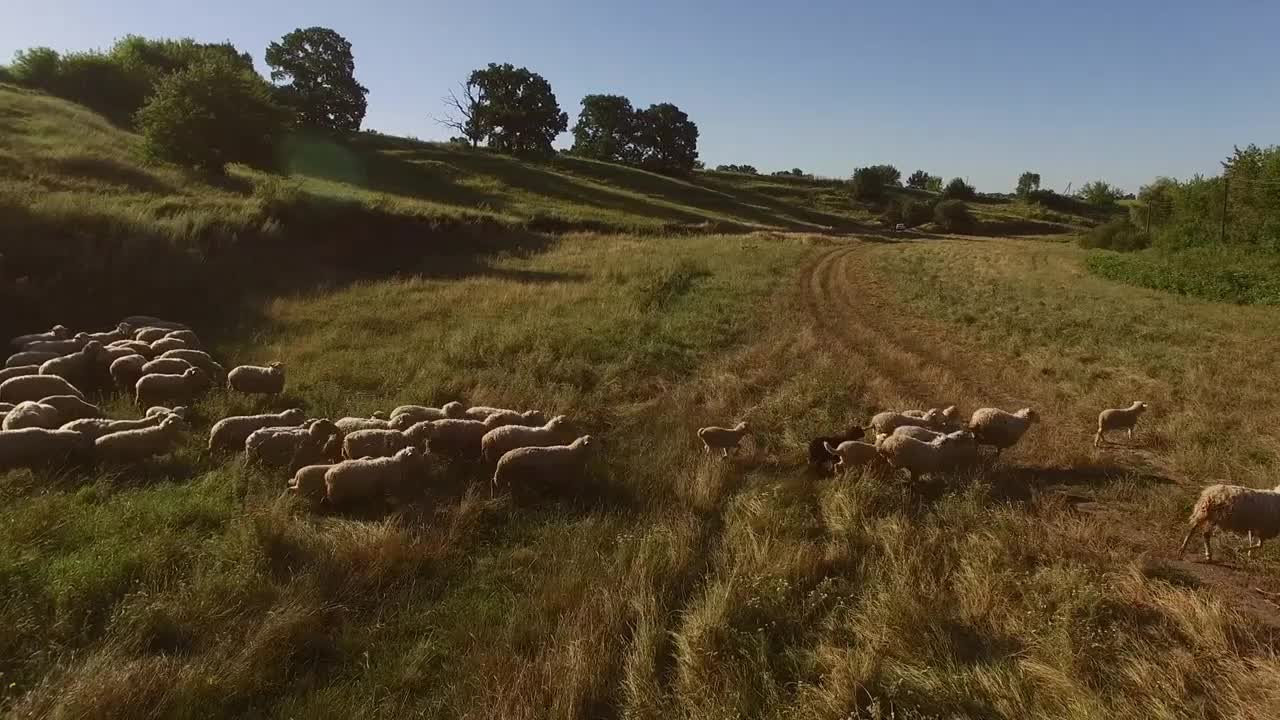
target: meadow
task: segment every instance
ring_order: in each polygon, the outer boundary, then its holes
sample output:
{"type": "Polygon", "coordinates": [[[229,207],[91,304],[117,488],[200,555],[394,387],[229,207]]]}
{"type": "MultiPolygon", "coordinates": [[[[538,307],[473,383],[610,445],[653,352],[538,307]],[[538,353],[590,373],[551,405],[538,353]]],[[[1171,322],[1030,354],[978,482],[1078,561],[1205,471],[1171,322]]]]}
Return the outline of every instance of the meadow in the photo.
{"type": "MultiPolygon", "coordinates": [[[[129,467],[0,473],[0,710],[12,717],[843,718],[1274,718],[1280,710],[1274,547],[1246,558],[1241,539],[1219,538],[1217,565],[1178,555],[1185,519],[1201,485],[1216,480],[1269,488],[1280,460],[1277,360],[1264,349],[1280,334],[1280,319],[1263,307],[1238,307],[1115,283],[1087,270],[1089,253],[1064,240],[947,236],[897,241],[840,223],[821,183],[710,173],[687,182],[569,159],[530,169],[576,185],[557,202],[541,192],[517,199],[514,160],[374,137],[385,148],[349,168],[413,152],[400,192],[327,163],[284,180],[237,172],[223,189],[134,161],[105,124],[93,161],[46,167],[72,151],[43,139],[97,122],[64,103],[33,95],[4,116],[0,162],[24,168],[0,186],[17,222],[76,243],[75,222],[190,248],[222,233],[268,246],[195,255],[190,271],[257,279],[245,258],[286,258],[304,244],[294,212],[329,190],[377,216],[411,219],[350,240],[396,259],[380,265],[327,236],[280,281],[217,302],[178,286],[136,311],[187,315],[228,364],[283,360],[290,378],[286,395],[264,402],[216,391],[198,405],[191,439],[174,456],[129,467]],[[454,400],[562,412],[599,442],[584,477],[494,496],[481,467],[436,462],[414,491],[354,512],[316,511],[284,493],[285,478],[203,450],[208,423],[230,413],[293,406],[331,417],[454,400]],[[826,478],[806,467],[808,439],[864,421],[877,409],[950,405],[1036,407],[1044,420],[992,467],[914,484],[886,470],[826,478]],[[1097,411],[1140,399],[1153,405],[1133,444],[1091,445],[1097,411]],[[753,424],[742,454],[728,461],[704,455],[695,429],[741,419],[753,424]],[[449,159],[495,165],[490,176],[438,168],[449,159]],[[450,186],[502,199],[447,205],[450,186]],[[454,173],[447,185],[429,185],[418,173],[454,173]]],[[[100,322],[143,294],[80,304],[88,292],[56,308],[71,322],[100,322]]],[[[112,414],[131,413],[122,399],[105,400],[112,414]]]]}

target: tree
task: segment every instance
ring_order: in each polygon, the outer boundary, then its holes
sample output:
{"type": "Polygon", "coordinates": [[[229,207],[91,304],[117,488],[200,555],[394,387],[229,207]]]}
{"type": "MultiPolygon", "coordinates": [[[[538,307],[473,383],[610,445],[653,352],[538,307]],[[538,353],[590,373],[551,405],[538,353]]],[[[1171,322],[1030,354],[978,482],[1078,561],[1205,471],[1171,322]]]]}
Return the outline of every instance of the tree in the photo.
{"type": "Polygon", "coordinates": [[[943,229],[949,232],[962,231],[970,228],[974,223],[974,219],[967,206],[961,199],[949,199],[939,202],[934,209],[934,222],[943,229]]]}
{"type": "Polygon", "coordinates": [[[939,176],[928,176],[925,186],[925,189],[931,192],[940,193],[943,187],[942,182],[942,178],[939,176]]]}
{"type": "Polygon", "coordinates": [[[576,155],[611,162],[635,162],[637,154],[636,141],[638,117],[628,98],[622,96],[593,94],[584,97],[581,103],[582,109],[573,130],[575,140],[571,151],[576,155]]]}
{"type": "Polygon", "coordinates": [[[901,173],[895,166],[887,164],[870,166],[869,169],[878,175],[881,179],[881,183],[886,186],[896,186],[900,184],[901,173]]]}
{"type": "Polygon", "coordinates": [[[227,163],[238,162],[265,167],[273,161],[275,142],[288,123],[288,111],[273,102],[271,87],[259,76],[227,57],[214,55],[200,59],[184,70],[168,75],[160,81],[153,95],[137,114],[137,125],[143,137],[144,150],[152,157],[222,174],[227,163]]]}
{"type": "Polygon", "coordinates": [[[1124,191],[1102,180],[1098,180],[1086,184],[1080,188],[1079,197],[1094,206],[1103,208],[1111,206],[1124,195],[1124,191]]]}
{"type": "Polygon", "coordinates": [[[928,188],[931,176],[923,170],[915,170],[908,178],[905,185],[910,188],[923,190],[928,188]]]}
{"type": "Polygon", "coordinates": [[[758,174],[758,170],[754,166],[745,164],[741,165],[733,164],[728,164],[726,165],[720,165],[716,167],[716,170],[722,172],[728,172],[754,175],[758,174]]]}
{"type": "Polygon", "coordinates": [[[638,161],[642,167],[658,172],[678,174],[686,174],[692,170],[697,159],[698,128],[679,107],[669,103],[654,104],[637,115],[637,141],[638,161]]]}
{"type": "Polygon", "coordinates": [[[445,117],[432,119],[442,126],[458,131],[462,136],[450,138],[450,142],[456,142],[474,148],[485,136],[485,132],[476,119],[477,96],[478,90],[470,81],[458,84],[462,98],[453,89],[441,100],[447,107],[445,117]]]}
{"type": "Polygon", "coordinates": [[[885,195],[885,175],[878,167],[874,166],[856,168],[851,181],[850,191],[855,201],[870,202],[878,200],[885,195]]]}
{"type": "Polygon", "coordinates": [[[298,124],[307,127],[340,131],[358,131],[366,111],[368,90],[354,79],[354,62],[350,43],[335,31],[321,27],[294,30],[268,46],[265,57],[272,81],[278,84],[279,100],[296,111],[298,124]]]}
{"type": "Polygon", "coordinates": [[[485,139],[489,147],[500,152],[515,154],[551,154],[553,138],[567,129],[567,114],[561,111],[550,85],[543,77],[523,67],[517,68],[509,63],[501,64],[490,63],[486,68],[472,71],[467,83],[475,92],[470,121],[474,132],[485,139]]]}
{"type": "Polygon", "coordinates": [[[1016,188],[1016,194],[1024,199],[1040,189],[1041,179],[1040,174],[1027,171],[1020,175],[1016,188]]]}
{"type": "Polygon", "coordinates": [[[942,192],[942,197],[946,199],[951,199],[970,200],[976,197],[976,192],[973,186],[968,185],[962,178],[956,177],[950,181],[942,192]]]}
{"type": "Polygon", "coordinates": [[[10,72],[17,81],[24,85],[51,91],[59,76],[60,62],[61,58],[58,52],[50,48],[42,46],[16,52],[13,63],[9,67],[10,72]]]}
{"type": "Polygon", "coordinates": [[[915,227],[929,222],[933,214],[933,210],[928,203],[909,198],[904,198],[902,202],[901,211],[901,221],[908,227],[915,227]]]}

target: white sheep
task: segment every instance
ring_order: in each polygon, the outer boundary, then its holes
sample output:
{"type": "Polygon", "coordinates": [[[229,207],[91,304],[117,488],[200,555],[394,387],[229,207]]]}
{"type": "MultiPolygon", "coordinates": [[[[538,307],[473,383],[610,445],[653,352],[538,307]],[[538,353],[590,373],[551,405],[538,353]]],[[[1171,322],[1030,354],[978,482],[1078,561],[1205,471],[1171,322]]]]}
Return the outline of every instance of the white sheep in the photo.
{"type": "Polygon", "coordinates": [[[326,492],[325,476],[329,469],[333,468],[335,464],[315,464],[303,466],[297,470],[288,483],[287,490],[291,493],[314,502],[323,498],[326,492]]]}
{"type": "Polygon", "coordinates": [[[25,347],[25,351],[34,352],[49,352],[61,355],[77,351],[90,341],[88,334],[82,332],[77,334],[70,339],[60,340],[42,341],[31,343],[25,347]]]}
{"type": "Polygon", "coordinates": [[[10,368],[22,366],[34,365],[39,366],[48,361],[60,357],[62,353],[50,351],[22,351],[9,356],[6,360],[5,367],[10,368]]]}
{"type": "Polygon", "coordinates": [[[345,417],[341,418],[334,423],[338,430],[344,434],[360,430],[373,429],[392,429],[389,421],[384,413],[380,411],[373,413],[372,417],[345,417]]]}
{"type": "Polygon", "coordinates": [[[499,413],[514,413],[517,411],[487,406],[476,406],[467,409],[462,416],[463,419],[484,420],[491,415],[499,413]]]}
{"type": "Polygon", "coordinates": [[[66,339],[71,336],[71,332],[66,326],[60,325],[54,325],[50,330],[42,333],[37,333],[18,336],[12,339],[10,345],[14,348],[20,350],[32,343],[45,341],[66,339]]]}
{"type": "Polygon", "coordinates": [[[87,333],[88,337],[92,340],[104,344],[133,338],[133,327],[127,323],[120,323],[112,330],[103,332],[87,333]]]}
{"type": "Polygon", "coordinates": [[[923,474],[935,473],[947,469],[952,460],[947,446],[955,442],[950,436],[943,436],[935,439],[931,442],[923,442],[907,435],[889,435],[877,444],[877,451],[892,467],[907,470],[913,481],[923,474]]]}
{"type": "Polygon", "coordinates": [[[572,443],[568,445],[517,448],[502,455],[496,466],[491,486],[495,491],[502,486],[510,487],[513,480],[528,475],[541,475],[579,471],[584,467],[587,454],[592,444],[592,439],[589,434],[578,438],[572,443]]]}
{"type": "Polygon", "coordinates": [[[73,395],[56,395],[43,398],[38,402],[54,407],[58,412],[62,423],[85,418],[96,418],[101,416],[101,411],[99,407],[85,401],[81,398],[73,395]]]}
{"type": "Polygon", "coordinates": [[[727,428],[715,426],[703,427],[697,431],[697,435],[704,444],[704,453],[710,453],[714,448],[722,451],[724,457],[728,457],[730,448],[736,453],[742,439],[749,431],[749,424],[744,421],[731,428],[727,428]]]}
{"type": "Polygon", "coordinates": [[[421,430],[431,453],[459,457],[475,458],[480,456],[482,439],[491,429],[481,421],[465,419],[447,418],[418,424],[424,426],[421,430]]]}
{"type": "Polygon", "coordinates": [[[139,315],[125,317],[121,322],[131,325],[137,328],[144,328],[148,327],[161,328],[168,330],[190,329],[187,325],[178,322],[161,319],[153,316],[139,315]]]}
{"type": "Polygon", "coordinates": [[[56,407],[36,401],[25,401],[18,404],[6,414],[0,426],[0,430],[4,431],[31,428],[56,429],[62,424],[60,416],[56,407]]]}
{"type": "Polygon", "coordinates": [[[163,337],[176,339],[185,343],[187,349],[198,349],[202,346],[197,334],[188,329],[170,331],[163,337]]]}
{"type": "Polygon", "coordinates": [[[151,348],[154,354],[162,354],[165,352],[176,349],[194,349],[184,340],[167,335],[151,343],[151,348]]]}
{"type": "Polygon", "coordinates": [[[208,376],[198,368],[190,368],[180,375],[153,374],[141,376],[135,385],[135,404],[141,406],[168,402],[172,401],[189,402],[200,392],[207,388],[209,384],[208,376]]]}
{"type": "Polygon", "coordinates": [[[254,431],[268,427],[300,427],[307,419],[301,409],[293,408],[277,413],[272,413],[241,416],[231,416],[220,420],[211,427],[207,449],[211,451],[220,449],[237,450],[244,446],[245,441],[254,431]]]}
{"type": "Polygon", "coordinates": [[[524,412],[506,411],[491,414],[483,420],[484,424],[491,429],[507,426],[517,426],[538,427],[546,423],[546,418],[542,412],[534,410],[524,412]]]}
{"type": "Polygon", "coordinates": [[[1270,491],[1225,484],[1214,484],[1203,489],[1191,513],[1189,520],[1190,528],[1180,548],[1180,554],[1184,552],[1193,535],[1198,532],[1203,532],[1204,556],[1207,561],[1212,561],[1211,538],[1216,529],[1246,535],[1248,544],[1246,552],[1250,555],[1266,540],[1280,534],[1280,485],[1270,491]],[[1256,535],[1257,543],[1252,542],[1256,535]]]}
{"type": "Polygon", "coordinates": [[[63,378],[53,375],[27,375],[8,379],[0,384],[0,401],[17,403],[28,400],[36,400],[55,395],[72,395],[83,398],[83,394],[63,378]]]}
{"type": "Polygon", "coordinates": [[[163,418],[158,425],[110,433],[99,437],[94,442],[94,453],[99,460],[115,463],[134,462],[172,451],[178,444],[186,427],[185,420],[175,415],[168,415],[163,418]]]}
{"type": "Polygon", "coordinates": [[[18,430],[0,431],[0,470],[21,467],[33,467],[68,460],[87,460],[91,457],[93,448],[92,441],[79,433],[65,430],[52,430],[40,428],[27,428],[18,430]]]}
{"type": "Polygon", "coordinates": [[[96,341],[90,341],[79,350],[44,362],[40,367],[40,374],[58,376],[77,386],[84,386],[91,375],[91,371],[101,365],[103,361],[104,351],[102,344],[96,341]]]}
{"type": "Polygon", "coordinates": [[[225,378],[226,370],[205,351],[186,348],[170,350],[165,352],[158,357],[162,359],[173,358],[184,360],[196,367],[200,368],[213,378],[220,379],[225,378]]]}
{"type": "Polygon", "coordinates": [[[481,454],[485,462],[497,462],[506,452],[522,447],[547,446],[555,445],[564,441],[565,427],[567,420],[564,415],[554,417],[541,427],[530,427],[519,425],[509,425],[491,429],[482,436],[481,445],[481,454]]]}
{"type": "Polygon", "coordinates": [[[121,357],[125,357],[136,354],[132,348],[117,346],[108,346],[103,348],[100,358],[101,366],[109,369],[110,364],[121,357]]]}
{"type": "Polygon", "coordinates": [[[23,366],[6,367],[0,370],[0,383],[12,378],[39,374],[39,365],[21,365],[23,366]]]}
{"type": "Polygon", "coordinates": [[[122,389],[133,389],[140,378],[144,375],[143,368],[149,361],[144,356],[137,354],[132,354],[114,360],[109,367],[109,372],[116,385],[122,389]]]}
{"type": "Polygon", "coordinates": [[[874,444],[854,440],[842,442],[834,447],[829,443],[823,443],[827,452],[839,458],[835,467],[836,472],[841,472],[851,467],[868,465],[879,459],[877,448],[874,444]]]}
{"type": "Polygon", "coordinates": [[[126,341],[118,341],[109,345],[108,348],[122,348],[131,350],[135,353],[150,359],[156,356],[149,343],[137,341],[126,341]]]}
{"type": "Polygon", "coordinates": [[[285,383],[285,369],[283,364],[279,362],[272,362],[267,367],[244,365],[236,367],[227,374],[228,388],[244,393],[255,394],[278,394],[284,391],[285,383]]]}
{"type": "Polygon", "coordinates": [[[71,421],[62,425],[61,429],[80,433],[93,440],[111,433],[150,427],[157,425],[172,412],[152,414],[136,420],[120,420],[101,418],[89,418],[71,421]]]}
{"type": "Polygon", "coordinates": [[[943,421],[943,412],[938,409],[931,409],[927,411],[909,411],[905,412],[887,411],[879,413],[872,417],[868,426],[861,428],[865,430],[873,430],[877,437],[891,435],[898,427],[907,426],[917,426],[935,428],[940,427],[943,421]]]}
{"type": "Polygon", "coordinates": [[[173,414],[187,420],[188,408],[184,406],[178,406],[171,408],[163,406],[153,406],[148,408],[144,414],[147,417],[158,415],[173,414]]]}
{"type": "Polygon", "coordinates": [[[162,357],[151,360],[142,367],[142,374],[161,374],[180,375],[195,366],[191,363],[183,359],[170,357],[162,357]]]}
{"type": "Polygon", "coordinates": [[[147,343],[148,345],[166,336],[170,330],[164,328],[152,327],[145,327],[135,330],[134,337],[135,341],[147,343]]]}
{"type": "Polygon", "coordinates": [[[330,467],[324,474],[326,499],[335,506],[358,500],[371,498],[403,487],[411,475],[421,466],[422,452],[415,447],[405,447],[391,457],[367,458],[347,460],[330,467]]]}
{"type": "Polygon", "coordinates": [[[395,407],[390,414],[390,428],[398,430],[403,430],[415,424],[422,422],[428,422],[446,418],[442,409],[427,406],[407,405],[395,407]]]}
{"type": "MultiPolygon", "coordinates": [[[[317,455],[316,464],[325,460],[338,461],[341,451],[341,435],[334,423],[325,418],[310,421],[302,427],[264,428],[254,431],[244,441],[246,465],[287,466],[309,450],[317,455]]],[[[315,463],[301,461],[302,465],[315,463]]]]}
{"type": "Polygon", "coordinates": [[[931,430],[920,426],[908,425],[897,426],[890,435],[903,435],[914,438],[923,442],[931,442],[937,438],[942,436],[946,433],[931,430]]]}
{"type": "Polygon", "coordinates": [[[1094,441],[1094,446],[1098,447],[1105,439],[1104,434],[1109,431],[1127,430],[1129,441],[1133,439],[1133,431],[1140,417],[1148,408],[1147,403],[1140,401],[1134,401],[1129,407],[1106,409],[1099,414],[1097,431],[1094,441]]]}
{"type": "Polygon", "coordinates": [[[430,423],[435,421],[422,421],[402,431],[391,429],[375,429],[359,430],[346,434],[342,442],[342,456],[347,459],[355,459],[363,457],[389,457],[405,447],[415,446],[423,450],[426,438],[430,431],[430,423]]]}
{"type": "Polygon", "coordinates": [[[1031,425],[1039,421],[1039,414],[1033,408],[1023,408],[1014,413],[1009,413],[996,408],[981,408],[974,412],[967,428],[975,437],[978,444],[996,447],[997,458],[1003,450],[1016,444],[1031,425]]]}

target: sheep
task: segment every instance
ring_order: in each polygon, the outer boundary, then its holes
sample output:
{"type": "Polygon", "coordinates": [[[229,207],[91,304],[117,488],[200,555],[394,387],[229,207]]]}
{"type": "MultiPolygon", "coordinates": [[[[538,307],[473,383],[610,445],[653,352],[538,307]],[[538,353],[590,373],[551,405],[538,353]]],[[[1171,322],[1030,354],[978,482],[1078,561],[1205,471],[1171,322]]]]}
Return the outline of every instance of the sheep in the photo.
{"type": "Polygon", "coordinates": [[[151,348],[154,354],[162,354],[170,350],[179,349],[194,349],[186,342],[180,339],[172,337],[167,335],[151,343],[151,348]]]}
{"type": "Polygon", "coordinates": [[[205,351],[185,348],[169,350],[160,355],[160,359],[175,358],[184,360],[196,367],[200,368],[214,378],[225,378],[226,372],[222,365],[218,363],[205,351]]]}
{"type": "Polygon", "coordinates": [[[153,406],[148,408],[144,415],[148,417],[159,415],[173,414],[187,420],[188,408],[185,406],[178,406],[171,408],[163,406],[153,406]]]}
{"type": "Polygon", "coordinates": [[[877,442],[881,442],[888,437],[895,435],[911,437],[926,443],[931,442],[939,437],[943,436],[945,433],[918,426],[910,425],[904,425],[896,428],[889,436],[877,436],[877,442]]]}
{"type": "Polygon", "coordinates": [[[417,423],[428,422],[446,418],[443,410],[438,408],[414,405],[397,406],[390,414],[390,428],[398,430],[403,430],[417,423]]]}
{"type": "Polygon", "coordinates": [[[4,431],[30,428],[57,429],[62,423],[57,408],[37,401],[25,401],[18,404],[6,414],[0,426],[0,430],[4,431]]]}
{"type": "Polygon", "coordinates": [[[70,395],[56,395],[43,398],[38,402],[54,407],[58,412],[62,423],[85,418],[96,418],[101,416],[101,410],[95,405],[91,404],[76,396],[70,395]]]}
{"type": "Polygon", "coordinates": [[[1014,413],[1009,413],[996,408],[980,408],[973,413],[967,428],[975,437],[979,445],[995,446],[997,458],[1003,449],[1014,446],[1031,425],[1039,421],[1039,414],[1032,408],[1023,408],[1014,413]]]}
{"type": "Polygon", "coordinates": [[[37,367],[50,360],[60,357],[61,353],[49,351],[22,351],[9,356],[6,360],[5,367],[10,368],[22,366],[36,365],[37,367]]]}
{"type": "Polygon", "coordinates": [[[1280,485],[1270,491],[1225,484],[1214,484],[1203,489],[1192,511],[1188,522],[1190,526],[1179,551],[1181,555],[1196,532],[1203,532],[1204,556],[1207,561],[1212,561],[1211,538],[1216,529],[1246,535],[1248,543],[1246,553],[1250,556],[1266,540],[1280,534],[1280,485]],[[1257,543],[1252,541],[1256,535],[1257,543]]]}
{"type": "Polygon", "coordinates": [[[285,382],[285,370],[283,364],[279,362],[272,362],[267,367],[243,365],[232,369],[227,376],[228,388],[244,393],[275,394],[283,393],[285,382]]]}
{"type": "Polygon", "coordinates": [[[389,457],[405,447],[415,446],[422,449],[432,421],[426,421],[416,424],[403,431],[391,429],[378,429],[358,430],[347,434],[342,441],[342,456],[346,459],[354,459],[362,457],[389,457]]]}
{"type": "MultiPolygon", "coordinates": [[[[336,441],[340,436],[336,425],[327,419],[319,419],[311,421],[302,427],[286,427],[264,428],[252,432],[244,441],[246,465],[286,466],[293,461],[307,443],[318,451],[326,450],[325,443],[332,439],[336,441]]],[[[326,454],[315,462],[328,458],[336,461],[340,453],[340,445],[336,444],[326,454]]]]}
{"type": "Polygon", "coordinates": [[[517,411],[500,408],[485,406],[476,406],[467,409],[463,414],[461,419],[470,419],[483,421],[491,415],[501,413],[514,413],[517,411]]]}
{"type": "Polygon", "coordinates": [[[109,372],[116,385],[122,389],[133,389],[140,378],[144,375],[143,368],[149,362],[144,356],[137,354],[132,354],[113,361],[109,367],[109,372]]]}
{"type": "Polygon", "coordinates": [[[197,393],[207,388],[209,381],[204,372],[197,368],[190,368],[180,375],[154,374],[144,375],[135,383],[135,404],[140,406],[171,401],[191,401],[197,393]]]}
{"type": "Polygon", "coordinates": [[[835,435],[817,437],[810,441],[808,450],[809,462],[812,467],[825,469],[828,464],[837,461],[838,457],[827,451],[825,446],[829,443],[834,446],[847,441],[859,441],[864,438],[865,432],[862,428],[854,426],[842,433],[835,435]]]}
{"type": "Polygon", "coordinates": [[[67,460],[87,460],[91,457],[93,448],[92,440],[77,432],[36,428],[27,428],[16,430],[0,431],[0,470],[21,467],[32,467],[67,460]]]}
{"type": "Polygon", "coordinates": [[[322,499],[326,492],[325,476],[328,470],[334,467],[334,464],[315,464],[303,466],[297,470],[288,483],[287,491],[314,502],[322,499]]]}
{"type": "Polygon", "coordinates": [[[71,339],[34,342],[25,347],[25,351],[34,352],[49,352],[62,355],[77,351],[90,341],[88,333],[78,333],[71,339]]]}
{"type": "Polygon", "coordinates": [[[1132,441],[1134,428],[1140,417],[1148,408],[1147,403],[1140,401],[1134,401],[1129,407],[1106,409],[1099,414],[1097,431],[1094,441],[1094,446],[1098,447],[1105,440],[1104,433],[1110,431],[1127,430],[1129,440],[1132,441]]]}
{"type": "Polygon", "coordinates": [[[60,357],[48,360],[40,366],[40,374],[57,376],[61,377],[78,386],[84,386],[90,378],[91,371],[100,364],[104,349],[101,343],[94,341],[89,341],[79,350],[60,357]]]}
{"type": "Polygon", "coordinates": [[[156,356],[150,344],[145,342],[125,340],[112,343],[107,346],[109,348],[123,348],[131,350],[135,353],[150,359],[156,356]]]}
{"type": "Polygon", "coordinates": [[[452,401],[442,406],[441,410],[443,411],[446,419],[464,419],[465,415],[466,409],[459,401],[452,401]]]}
{"type": "Polygon", "coordinates": [[[143,374],[182,374],[187,370],[195,366],[191,363],[178,358],[165,358],[161,357],[147,362],[141,369],[143,374]]]}
{"type": "Polygon", "coordinates": [[[944,436],[946,440],[942,443],[942,456],[939,469],[947,471],[957,470],[976,464],[978,460],[978,445],[974,434],[967,430],[959,430],[948,433],[944,436]]]}
{"type": "Polygon", "coordinates": [[[540,427],[531,427],[519,425],[508,425],[488,430],[481,438],[481,454],[485,462],[496,462],[507,452],[521,447],[550,446],[564,441],[566,417],[561,415],[555,417],[540,427]]]}
{"type": "Polygon", "coordinates": [[[202,346],[197,334],[187,328],[180,330],[172,330],[163,337],[176,339],[185,343],[188,349],[198,349],[202,346]]]}
{"type": "Polygon", "coordinates": [[[431,453],[473,458],[480,456],[483,438],[491,429],[481,421],[465,419],[448,418],[420,424],[424,426],[420,431],[426,440],[431,453]]]}
{"type": "Polygon", "coordinates": [[[227,417],[214,424],[211,429],[207,448],[211,451],[222,449],[237,449],[243,446],[247,437],[255,431],[267,427],[299,427],[307,420],[301,409],[293,408],[277,413],[227,417]]]}
{"type": "Polygon", "coordinates": [[[512,480],[526,474],[542,474],[550,472],[564,472],[580,469],[585,463],[586,455],[592,444],[591,435],[584,435],[568,445],[524,447],[511,450],[502,455],[496,466],[492,481],[492,488],[495,492],[500,486],[510,487],[512,480]]]}
{"type": "Polygon", "coordinates": [[[136,354],[133,348],[117,346],[108,346],[104,348],[100,357],[102,366],[109,368],[111,363],[120,358],[136,354]]]}
{"type": "Polygon", "coordinates": [[[90,418],[71,421],[61,426],[62,430],[77,432],[93,440],[111,433],[144,428],[155,426],[172,413],[158,413],[134,420],[117,420],[102,418],[90,418]]]}
{"type": "Polygon", "coordinates": [[[54,325],[50,330],[42,333],[37,333],[18,336],[12,339],[10,343],[11,347],[19,350],[23,349],[28,345],[35,342],[68,339],[71,335],[70,331],[66,326],[60,325],[54,325]]]}
{"type": "Polygon", "coordinates": [[[853,466],[867,466],[879,458],[876,445],[857,440],[843,441],[838,445],[833,445],[828,442],[824,442],[824,451],[830,455],[838,458],[835,468],[835,472],[841,472],[853,466]]]}
{"type": "Polygon", "coordinates": [[[109,331],[93,333],[87,333],[89,339],[105,344],[117,341],[131,339],[134,331],[130,324],[122,322],[118,324],[115,328],[109,331]]]}
{"type": "Polygon", "coordinates": [[[940,427],[943,415],[942,411],[937,409],[931,409],[927,411],[909,411],[903,412],[887,411],[879,413],[872,417],[869,425],[862,428],[864,430],[872,430],[878,438],[890,435],[900,426],[915,426],[940,427]]]}
{"type": "Polygon", "coordinates": [[[712,449],[720,449],[724,457],[728,457],[730,447],[736,453],[742,439],[749,431],[749,424],[744,421],[731,428],[712,426],[702,428],[697,431],[697,435],[704,444],[704,453],[710,453],[712,449]]]}
{"type": "Polygon", "coordinates": [[[910,436],[893,434],[886,437],[876,445],[878,454],[895,468],[907,470],[913,481],[923,474],[939,472],[947,467],[951,459],[948,446],[956,441],[949,436],[938,437],[931,442],[924,442],[910,436]]]}
{"type": "Polygon", "coordinates": [[[410,473],[420,466],[422,459],[422,452],[417,447],[405,447],[391,457],[354,459],[346,460],[331,467],[324,474],[325,496],[329,503],[336,506],[349,502],[381,495],[386,492],[396,490],[403,486],[410,473]]]}
{"type": "Polygon", "coordinates": [[[39,365],[20,365],[22,366],[7,367],[0,370],[0,383],[12,378],[30,375],[39,375],[39,365]]]}
{"type": "Polygon", "coordinates": [[[186,426],[185,420],[173,414],[163,417],[159,425],[115,432],[100,436],[94,440],[94,452],[99,460],[117,463],[134,462],[171,451],[178,443],[186,426]]]}
{"type": "Polygon", "coordinates": [[[545,424],[546,419],[542,412],[534,410],[521,413],[512,411],[505,411],[492,414],[483,420],[484,424],[491,429],[506,426],[520,426],[537,427],[545,424]]]}
{"type": "Polygon", "coordinates": [[[140,342],[150,344],[166,336],[170,330],[164,328],[150,327],[144,327],[137,330],[134,335],[134,340],[140,342]]]}
{"type": "Polygon", "coordinates": [[[343,417],[334,423],[338,430],[344,434],[360,430],[373,429],[391,429],[391,425],[390,421],[386,419],[385,414],[380,411],[375,413],[370,417],[366,418],[356,417],[343,417]]]}
{"type": "Polygon", "coordinates": [[[55,395],[73,395],[83,399],[84,395],[64,379],[55,375],[28,375],[8,379],[0,384],[0,401],[17,403],[28,400],[36,400],[55,395]]]}
{"type": "Polygon", "coordinates": [[[138,315],[124,318],[121,322],[140,328],[152,327],[172,330],[191,329],[184,324],[178,322],[161,319],[153,316],[138,315]]]}

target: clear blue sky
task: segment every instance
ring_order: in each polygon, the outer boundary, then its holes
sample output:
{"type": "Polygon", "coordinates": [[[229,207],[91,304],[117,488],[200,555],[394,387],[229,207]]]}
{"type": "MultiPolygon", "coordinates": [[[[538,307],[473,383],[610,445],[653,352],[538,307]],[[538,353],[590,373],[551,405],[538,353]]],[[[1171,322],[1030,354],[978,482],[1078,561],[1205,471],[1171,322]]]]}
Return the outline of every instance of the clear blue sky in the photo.
{"type": "Polygon", "coordinates": [[[439,98],[472,69],[493,61],[527,66],[548,79],[572,124],[584,93],[623,93],[639,106],[670,100],[685,110],[700,127],[700,155],[707,164],[750,163],[765,171],[797,166],[822,175],[844,176],[860,165],[889,162],[907,173],[919,167],[941,176],[965,175],[983,191],[1010,190],[1022,169],[1038,170],[1049,188],[1104,178],[1132,191],[1155,176],[1215,172],[1234,144],[1280,142],[1280,76],[1276,62],[1280,2],[1170,2],[1166,0],[966,2],[938,0],[914,3],[830,1],[750,4],[741,0],[618,2],[587,0],[525,2],[406,0],[280,2],[240,0],[176,4],[169,0],[45,0],[39,3],[0,0],[0,59],[32,44],[64,49],[104,48],[125,33],[231,42],[252,54],[261,73],[266,43],[297,27],[331,26],[354,44],[357,78],[370,89],[366,127],[428,139],[448,136],[428,118],[443,111],[439,98]]]}

